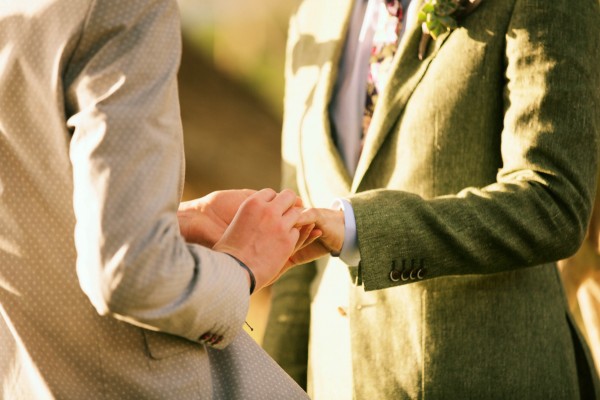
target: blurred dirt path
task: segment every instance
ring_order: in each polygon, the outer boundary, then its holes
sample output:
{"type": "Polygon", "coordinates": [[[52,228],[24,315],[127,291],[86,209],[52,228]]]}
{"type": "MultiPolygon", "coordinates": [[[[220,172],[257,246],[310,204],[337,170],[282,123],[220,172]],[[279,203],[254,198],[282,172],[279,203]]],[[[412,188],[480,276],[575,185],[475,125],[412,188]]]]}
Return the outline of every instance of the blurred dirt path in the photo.
{"type": "Polygon", "coordinates": [[[196,194],[204,194],[217,189],[246,187],[256,189],[267,187],[278,188],[280,173],[280,145],[281,117],[270,114],[264,102],[240,84],[218,72],[212,64],[194,50],[185,40],[179,77],[181,109],[184,131],[186,154],[187,177],[190,188],[196,194]]]}

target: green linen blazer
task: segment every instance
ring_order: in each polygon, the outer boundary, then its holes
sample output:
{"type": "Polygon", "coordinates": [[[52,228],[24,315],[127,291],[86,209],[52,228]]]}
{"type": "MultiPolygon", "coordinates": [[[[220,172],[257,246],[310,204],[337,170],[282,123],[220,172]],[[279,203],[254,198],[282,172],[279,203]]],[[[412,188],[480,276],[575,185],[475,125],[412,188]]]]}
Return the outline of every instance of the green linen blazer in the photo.
{"type": "MultiPolygon", "coordinates": [[[[354,397],[358,399],[570,398],[599,392],[587,349],[572,325],[554,262],[575,252],[584,238],[595,193],[600,119],[600,53],[595,49],[600,37],[600,13],[598,0],[486,0],[453,31],[431,43],[423,60],[417,58],[421,30],[413,12],[399,47],[388,86],[379,98],[355,176],[347,174],[333,139],[328,107],[332,97],[352,5],[352,0],[304,0],[291,20],[287,53],[285,111],[283,134],[284,185],[298,190],[307,205],[329,207],[332,198],[347,197],[355,210],[361,266],[348,269],[355,283],[350,290],[350,319],[354,397]]],[[[310,303],[309,287],[314,276],[314,265],[292,269],[275,286],[264,346],[300,383],[305,379],[310,303]]]]}

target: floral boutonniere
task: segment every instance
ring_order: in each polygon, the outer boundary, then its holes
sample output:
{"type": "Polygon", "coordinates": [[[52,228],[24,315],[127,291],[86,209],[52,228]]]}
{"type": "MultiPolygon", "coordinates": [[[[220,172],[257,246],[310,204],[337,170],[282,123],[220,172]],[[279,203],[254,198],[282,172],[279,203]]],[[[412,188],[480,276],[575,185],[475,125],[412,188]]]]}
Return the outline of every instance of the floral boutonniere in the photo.
{"type": "Polygon", "coordinates": [[[426,0],[418,14],[418,22],[420,22],[422,27],[422,34],[418,56],[422,61],[431,37],[435,40],[442,34],[457,28],[460,20],[469,14],[480,4],[482,0],[426,0]]]}

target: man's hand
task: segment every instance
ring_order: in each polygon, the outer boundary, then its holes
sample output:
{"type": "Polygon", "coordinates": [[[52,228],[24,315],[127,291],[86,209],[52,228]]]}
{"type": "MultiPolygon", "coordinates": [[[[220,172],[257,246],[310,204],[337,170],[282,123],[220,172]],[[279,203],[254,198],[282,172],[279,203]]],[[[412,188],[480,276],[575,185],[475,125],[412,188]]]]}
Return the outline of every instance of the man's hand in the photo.
{"type": "MultiPolygon", "coordinates": [[[[298,207],[299,201],[295,193],[288,190],[277,193],[270,189],[264,189],[249,196],[242,204],[221,238],[214,246],[215,250],[231,254],[246,264],[252,271],[256,280],[256,292],[277,277],[296,248],[302,245],[301,235],[300,231],[304,225],[310,225],[315,222],[316,214],[303,214],[302,209],[298,207]]],[[[308,239],[310,235],[307,228],[303,228],[303,235],[308,239]]]]}
{"type": "Polygon", "coordinates": [[[329,254],[339,254],[344,243],[345,227],[345,223],[343,211],[339,210],[313,208],[304,210],[297,223],[302,226],[300,233],[306,236],[306,240],[299,240],[299,244],[292,255],[288,259],[284,267],[267,285],[274,283],[282,274],[292,267],[315,260],[329,254]]]}
{"type": "Polygon", "coordinates": [[[336,210],[320,208],[306,209],[302,214],[302,218],[306,221],[315,221],[315,227],[313,231],[313,236],[318,236],[318,240],[312,241],[310,239],[290,257],[289,263],[292,265],[302,264],[316,259],[328,254],[339,254],[344,243],[345,227],[344,213],[340,210],[336,210]]]}
{"type": "Polygon", "coordinates": [[[217,191],[209,194],[201,198],[181,203],[177,214],[181,233],[184,238],[189,242],[196,243],[211,248],[222,236],[234,217],[242,203],[249,197],[257,191],[253,190],[244,189],[240,190],[231,190],[217,191]]]}
{"type": "Polygon", "coordinates": [[[291,267],[311,261],[331,253],[335,254],[340,252],[344,239],[344,217],[342,211],[326,209],[302,209],[302,202],[293,192],[286,190],[278,194],[269,188],[258,192],[247,189],[217,191],[201,198],[181,203],[177,214],[182,235],[187,241],[232,254],[250,267],[255,275],[257,282],[255,291],[274,282],[291,267]],[[295,238],[294,245],[287,250],[288,243],[277,243],[291,238],[295,238]]]}

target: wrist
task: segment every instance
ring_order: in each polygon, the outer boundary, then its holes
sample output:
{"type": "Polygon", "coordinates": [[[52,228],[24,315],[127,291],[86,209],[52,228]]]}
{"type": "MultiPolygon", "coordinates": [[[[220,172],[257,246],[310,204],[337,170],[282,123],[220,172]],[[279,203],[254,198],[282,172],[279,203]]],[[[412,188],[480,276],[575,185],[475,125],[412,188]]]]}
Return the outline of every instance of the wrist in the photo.
{"type": "Polygon", "coordinates": [[[345,240],[344,241],[345,219],[345,214],[343,208],[338,208],[340,209],[335,210],[335,226],[340,227],[340,232],[337,236],[343,239],[330,249],[330,254],[335,257],[339,257],[340,253],[342,252],[345,240]]]}
{"type": "Polygon", "coordinates": [[[236,257],[229,253],[225,253],[235,260],[240,266],[241,267],[246,270],[248,276],[249,282],[249,294],[252,295],[255,290],[256,286],[256,279],[254,274],[252,270],[246,264],[236,257]]]}

